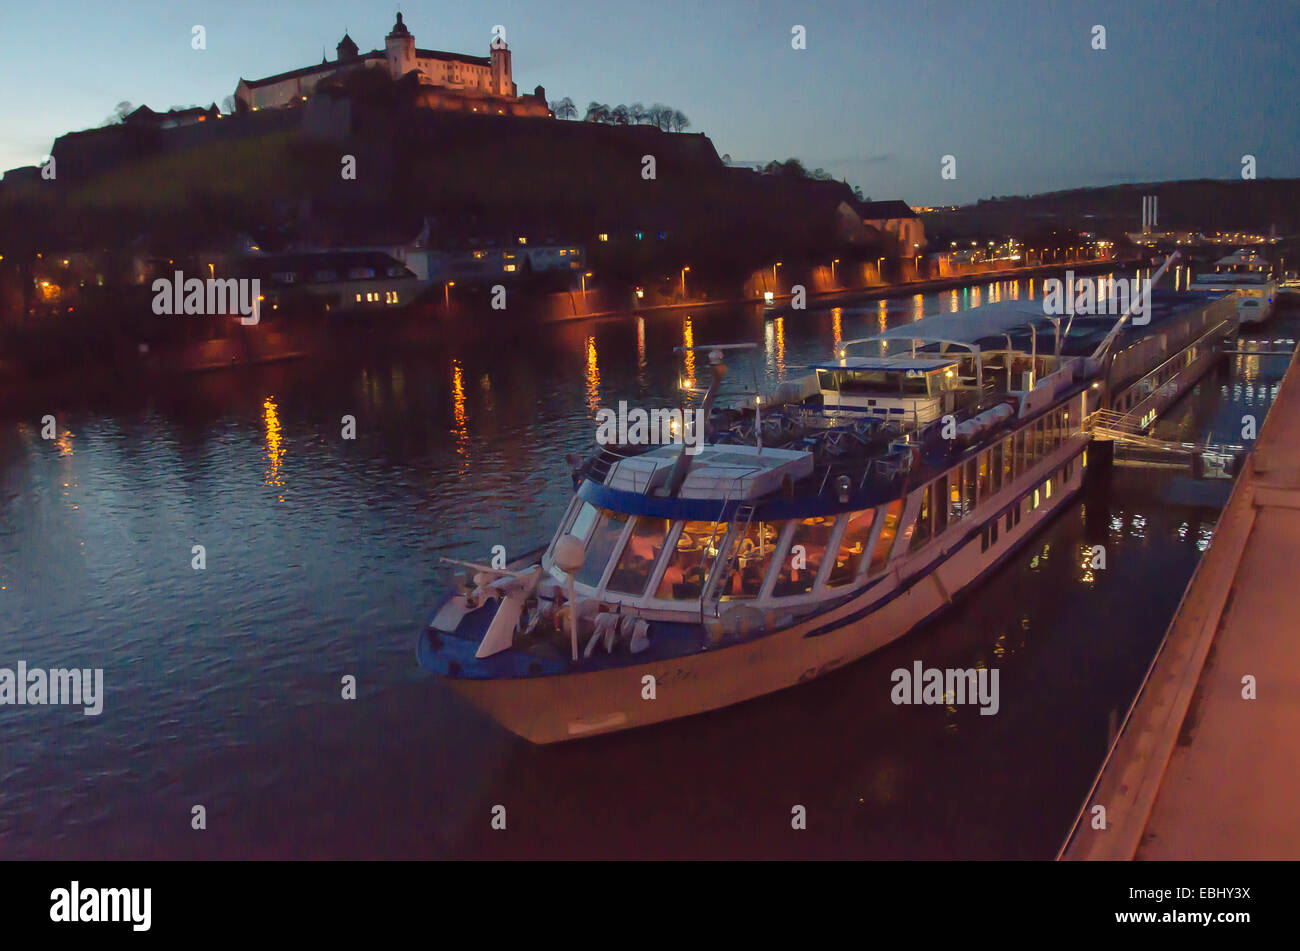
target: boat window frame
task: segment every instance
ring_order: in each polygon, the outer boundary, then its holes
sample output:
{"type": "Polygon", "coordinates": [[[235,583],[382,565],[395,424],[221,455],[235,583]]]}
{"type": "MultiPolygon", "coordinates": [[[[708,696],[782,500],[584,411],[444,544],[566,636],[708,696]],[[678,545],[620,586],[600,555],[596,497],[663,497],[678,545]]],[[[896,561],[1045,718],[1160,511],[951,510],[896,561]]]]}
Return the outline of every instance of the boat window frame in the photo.
{"type": "MultiPolygon", "coordinates": [[[[779,572],[779,566],[788,555],[794,532],[803,518],[787,518],[774,547],[773,553],[758,594],[753,601],[773,599],[772,590],[779,572]]],[[[815,591],[816,579],[814,579],[813,589],[798,595],[788,595],[787,598],[806,596],[815,591]]],[[[820,564],[817,572],[820,574],[820,564]]]]}
{"type": "MultiPolygon", "coordinates": [[[[670,558],[661,556],[652,572],[646,588],[638,602],[647,605],[661,603],[679,605],[690,602],[675,601],[657,598],[655,594],[658,590],[670,558]]],[[[673,519],[664,543],[664,552],[675,551],[677,543],[686,520],[682,519],[673,519]]]]}
{"type": "Polygon", "coordinates": [[[553,574],[558,571],[561,578],[566,575],[554,563],[554,549],[560,538],[567,534],[572,522],[581,503],[585,501],[575,493],[571,498],[566,509],[558,523],[549,545],[543,555],[541,561],[544,571],[553,574]]]}
{"type": "Polygon", "coordinates": [[[907,557],[910,553],[910,545],[912,536],[919,513],[921,501],[921,493],[925,486],[915,488],[902,498],[904,503],[900,518],[899,531],[895,539],[885,565],[886,571],[896,563],[907,557]],[[902,541],[900,546],[900,537],[902,541]]]}
{"type": "Polygon", "coordinates": [[[934,539],[935,506],[933,500],[934,480],[925,483],[917,488],[915,492],[920,494],[920,501],[914,523],[915,528],[921,527],[923,512],[928,522],[927,531],[924,538],[920,537],[915,529],[909,538],[908,547],[908,554],[920,551],[934,539]]]}
{"type": "MultiPolygon", "coordinates": [[[[604,595],[606,581],[612,573],[613,568],[621,554],[631,528],[639,517],[631,513],[595,506],[598,513],[609,513],[626,516],[626,520],[614,545],[596,584],[589,586],[594,596],[600,598],[604,595]]],[[[588,534],[588,539],[584,541],[584,554],[586,554],[587,548],[591,533],[599,522],[599,514],[598,520],[593,522],[592,529],[588,534]]],[[[583,585],[577,580],[575,571],[574,585],[583,585]]]]}
{"type": "MultiPolygon", "coordinates": [[[[774,544],[764,575],[757,592],[753,597],[732,598],[714,597],[711,588],[715,582],[714,578],[707,579],[701,598],[702,605],[707,597],[710,603],[715,601],[720,605],[724,599],[729,602],[742,602],[753,604],[767,599],[775,578],[774,568],[777,563],[776,554],[785,550],[782,544],[788,542],[789,530],[798,519],[780,519],[783,525],[774,544]]],[[[715,559],[711,574],[717,574],[719,561],[730,561],[732,556],[733,535],[741,523],[734,520],[729,523],[729,529],[719,550],[719,557],[715,559]]],[[[765,523],[770,524],[779,520],[754,517],[745,526],[746,533],[756,520],[761,525],[765,523]]],[[[737,545],[744,541],[743,537],[736,537],[733,543],[737,545]]]]}
{"type": "Polygon", "coordinates": [[[609,568],[602,578],[599,590],[602,595],[608,593],[611,601],[619,596],[635,599],[645,599],[650,580],[657,572],[659,564],[664,558],[664,552],[668,550],[668,539],[672,534],[675,521],[668,518],[669,526],[664,538],[663,546],[656,557],[645,584],[639,593],[609,590],[607,586],[613,575],[636,526],[643,519],[662,520],[659,516],[632,515],[628,525],[611,558],[609,568]]]}
{"type": "Polygon", "coordinates": [[[908,506],[906,496],[889,500],[880,507],[881,511],[877,514],[880,525],[880,531],[873,531],[873,543],[868,552],[863,552],[870,555],[866,570],[868,578],[887,573],[890,566],[893,550],[897,545],[908,506]],[[876,550],[880,541],[879,537],[888,519],[889,511],[895,504],[899,505],[897,520],[894,530],[894,536],[889,542],[889,546],[883,553],[883,557],[878,566],[873,570],[872,566],[876,559],[876,550]]]}
{"type": "Polygon", "coordinates": [[[821,580],[827,591],[840,591],[851,590],[865,578],[866,569],[882,524],[881,510],[883,506],[878,505],[847,511],[842,516],[843,523],[834,541],[835,555],[826,560],[833,566],[837,558],[852,517],[868,511],[872,511],[872,521],[866,538],[863,543],[863,550],[852,570],[849,579],[842,584],[831,586],[829,581],[832,568],[828,568],[825,578],[821,580]]]}
{"type": "MultiPolygon", "coordinates": [[[[795,594],[776,595],[771,592],[779,575],[779,569],[773,571],[764,591],[763,597],[782,604],[794,602],[802,598],[810,598],[821,593],[823,581],[829,576],[828,562],[833,563],[838,552],[839,539],[847,520],[845,513],[836,513],[821,561],[811,587],[808,591],[795,594]]],[[[793,542],[793,536],[799,525],[806,520],[818,516],[808,516],[801,518],[791,518],[787,527],[788,535],[783,541],[781,560],[773,559],[773,565],[777,567],[788,554],[793,542]]]]}

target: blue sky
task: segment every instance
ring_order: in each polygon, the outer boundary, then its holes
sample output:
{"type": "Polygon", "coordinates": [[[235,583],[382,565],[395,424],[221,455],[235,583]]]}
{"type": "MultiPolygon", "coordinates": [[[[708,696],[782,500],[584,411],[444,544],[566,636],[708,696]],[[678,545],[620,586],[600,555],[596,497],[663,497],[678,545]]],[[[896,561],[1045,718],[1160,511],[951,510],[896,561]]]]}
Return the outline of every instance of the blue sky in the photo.
{"type": "MultiPolygon", "coordinates": [[[[796,156],[861,186],[872,198],[938,204],[1115,182],[1238,176],[1243,153],[1257,156],[1259,177],[1300,177],[1300,0],[909,0],[658,0],[507,0],[473,3],[407,1],[400,5],[419,46],[485,56],[494,24],[505,25],[521,92],[543,84],[550,100],[569,95],[584,111],[588,101],[670,103],[734,159],[762,161],[796,156]],[[807,27],[807,50],[791,49],[791,27],[807,27]],[[1089,47],[1094,24],[1106,26],[1106,51],[1089,47]],[[956,156],[956,181],[940,179],[944,154],[956,156]]],[[[239,82],[318,62],[347,29],[363,51],[381,47],[399,6],[392,0],[171,0],[44,0],[36,4],[3,0],[0,11],[0,169],[38,162],[61,132],[100,125],[122,100],[157,108],[222,101],[239,82]],[[206,28],[207,50],[191,49],[191,27],[206,28]]]]}

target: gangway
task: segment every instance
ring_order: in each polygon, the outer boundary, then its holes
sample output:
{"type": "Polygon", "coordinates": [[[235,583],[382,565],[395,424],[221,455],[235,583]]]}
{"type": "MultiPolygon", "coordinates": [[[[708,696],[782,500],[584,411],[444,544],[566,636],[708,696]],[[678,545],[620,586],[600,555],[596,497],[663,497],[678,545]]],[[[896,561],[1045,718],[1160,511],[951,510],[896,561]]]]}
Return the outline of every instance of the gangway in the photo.
{"type": "Polygon", "coordinates": [[[1150,422],[1144,427],[1136,414],[1103,409],[1090,414],[1085,421],[1085,429],[1095,441],[1113,443],[1113,464],[1123,466],[1188,470],[1194,478],[1233,479],[1248,448],[1243,445],[1210,443],[1208,435],[1205,444],[1164,440],[1149,434],[1150,422]]]}

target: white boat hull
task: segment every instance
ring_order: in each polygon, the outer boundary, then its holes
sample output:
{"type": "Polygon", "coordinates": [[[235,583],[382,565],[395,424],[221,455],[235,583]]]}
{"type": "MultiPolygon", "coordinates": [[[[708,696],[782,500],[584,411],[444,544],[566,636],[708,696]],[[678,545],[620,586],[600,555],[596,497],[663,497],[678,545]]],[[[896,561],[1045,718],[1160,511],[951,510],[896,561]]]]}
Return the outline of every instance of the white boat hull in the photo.
{"type": "Polygon", "coordinates": [[[883,579],[843,605],[747,643],[643,665],[572,674],[512,679],[449,679],[447,684],[519,736],[539,745],[643,726],[718,709],[801,684],[871,653],[901,637],[952,602],[952,597],[995,567],[1074,497],[1082,486],[1085,470],[1077,459],[1087,443],[1078,436],[1056,450],[1051,465],[1038,468],[984,503],[986,512],[995,513],[1000,533],[985,551],[980,533],[968,534],[973,527],[993,520],[973,518],[952,530],[966,539],[963,543],[942,535],[904,559],[902,571],[892,567],[883,579]],[[1049,475],[1055,490],[1032,511],[1023,496],[1049,475]],[[1005,511],[1015,499],[1022,508],[1022,517],[1011,530],[1005,530],[1005,511]],[[1074,459],[1070,481],[1061,484],[1061,466],[1074,459]],[[653,677],[653,699],[642,699],[649,693],[645,677],[653,677]],[[961,544],[945,556],[945,545],[961,544]],[[945,558],[935,569],[928,568],[937,558],[945,558]],[[805,636],[828,627],[824,634],[805,636]]]}

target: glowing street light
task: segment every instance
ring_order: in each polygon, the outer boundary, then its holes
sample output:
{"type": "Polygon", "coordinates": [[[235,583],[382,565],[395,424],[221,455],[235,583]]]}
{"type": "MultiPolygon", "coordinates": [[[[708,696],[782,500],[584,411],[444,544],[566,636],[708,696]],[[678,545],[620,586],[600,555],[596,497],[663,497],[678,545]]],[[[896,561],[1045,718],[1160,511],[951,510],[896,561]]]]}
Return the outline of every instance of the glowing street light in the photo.
{"type": "Polygon", "coordinates": [[[449,292],[451,287],[456,285],[454,281],[448,281],[445,285],[444,291],[445,293],[445,303],[448,309],[450,305],[449,292]]]}
{"type": "Polygon", "coordinates": [[[685,277],[686,273],[691,270],[689,266],[686,266],[681,269],[681,277],[682,297],[684,301],[686,299],[687,293],[685,277]]]}
{"type": "Polygon", "coordinates": [[[582,293],[585,299],[586,294],[586,290],[585,283],[586,278],[593,276],[593,272],[586,272],[581,275],[581,283],[582,293]]]}

